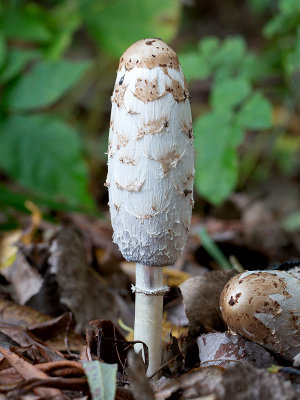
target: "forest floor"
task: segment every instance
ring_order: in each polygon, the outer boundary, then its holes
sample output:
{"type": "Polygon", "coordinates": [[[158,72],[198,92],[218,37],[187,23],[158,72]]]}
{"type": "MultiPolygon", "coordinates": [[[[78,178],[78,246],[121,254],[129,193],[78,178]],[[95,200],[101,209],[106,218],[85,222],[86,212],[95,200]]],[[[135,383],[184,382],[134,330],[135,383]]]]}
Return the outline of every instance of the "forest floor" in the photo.
{"type": "Polygon", "coordinates": [[[219,308],[220,293],[230,277],[244,270],[287,269],[296,265],[300,255],[300,232],[285,216],[299,208],[299,200],[294,182],[286,180],[269,181],[258,191],[247,194],[234,194],[223,206],[204,217],[197,213],[193,216],[190,236],[184,253],[173,267],[164,268],[165,283],[171,288],[164,298],[163,338],[163,358],[161,367],[153,378],[148,380],[141,360],[132,351],[133,343],[134,297],[130,289],[135,277],[135,265],[124,261],[111,239],[112,231],[108,221],[75,214],[60,216],[61,224],[57,225],[43,218],[39,209],[34,204],[29,204],[33,214],[20,222],[21,228],[2,235],[0,251],[0,333],[1,337],[0,380],[0,399],[79,398],[108,399],[115,395],[117,399],[210,399],[300,399],[300,371],[295,364],[256,344],[251,347],[248,340],[228,333],[219,308]]]}

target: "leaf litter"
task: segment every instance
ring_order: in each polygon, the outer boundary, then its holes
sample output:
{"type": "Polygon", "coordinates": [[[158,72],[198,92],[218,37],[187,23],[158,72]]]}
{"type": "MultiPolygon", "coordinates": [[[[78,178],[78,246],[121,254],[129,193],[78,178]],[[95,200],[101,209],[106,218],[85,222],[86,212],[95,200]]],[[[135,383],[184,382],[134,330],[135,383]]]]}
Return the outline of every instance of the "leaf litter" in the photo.
{"type": "MultiPolygon", "coordinates": [[[[228,331],[219,311],[219,295],[229,278],[238,272],[219,270],[213,259],[203,258],[203,264],[199,264],[199,253],[204,254],[198,234],[199,226],[205,226],[208,233],[229,259],[226,247],[235,254],[244,267],[243,257],[233,251],[243,246],[254,258],[259,254],[271,261],[279,253],[270,247],[263,248],[255,245],[255,225],[252,215],[261,215],[262,205],[243,208],[243,201],[233,198],[231,202],[238,202],[242,220],[224,220],[215,217],[200,221],[195,218],[185,253],[174,267],[165,270],[165,281],[171,288],[164,300],[163,340],[164,346],[162,365],[151,380],[146,377],[144,361],[133,352],[134,342],[128,331],[132,330],[134,302],[129,286],[134,280],[134,266],[123,262],[119,252],[111,241],[111,229],[106,223],[76,214],[68,216],[59,228],[41,220],[40,212],[31,206],[33,216],[26,230],[13,232],[0,242],[1,255],[0,304],[0,399],[12,398],[29,399],[49,398],[66,399],[103,399],[132,400],[193,399],[200,398],[213,400],[299,399],[299,362],[297,356],[293,366],[260,346],[228,331]]],[[[269,234],[276,230],[276,223],[271,222],[269,234]]],[[[277,242],[281,246],[286,246],[286,242],[277,242]]]]}

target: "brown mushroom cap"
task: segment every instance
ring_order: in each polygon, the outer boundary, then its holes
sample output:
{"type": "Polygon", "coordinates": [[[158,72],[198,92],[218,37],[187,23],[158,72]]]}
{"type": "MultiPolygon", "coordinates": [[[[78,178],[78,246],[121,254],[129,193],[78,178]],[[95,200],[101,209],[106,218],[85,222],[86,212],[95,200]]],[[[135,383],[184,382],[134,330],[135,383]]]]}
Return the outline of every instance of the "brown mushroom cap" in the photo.
{"type": "Polygon", "coordinates": [[[278,271],[254,271],[243,273],[232,278],[226,285],[221,294],[220,301],[220,305],[223,317],[230,329],[256,342],[284,355],[285,353],[292,354],[295,352],[288,346],[300,348],[300,330],[299,319],[300,307],[299,303],[300,299],[300,278],[295,274],[290,274],[286,272],[278,271]]]}
{"type": "Polygon", "coordinates": [[[164,42],[160,39],[156,38],[144,39],[136,42],[125,51],[120,60],[119,66],[118,70],[121,70],[124,66],[126,70],[130,70],[136,67],[141,68],[146,68],[151,69],[159,66],[162,68],[173,68],[179,71],[179,62],[175,51],[171,48],[164,42]]]}

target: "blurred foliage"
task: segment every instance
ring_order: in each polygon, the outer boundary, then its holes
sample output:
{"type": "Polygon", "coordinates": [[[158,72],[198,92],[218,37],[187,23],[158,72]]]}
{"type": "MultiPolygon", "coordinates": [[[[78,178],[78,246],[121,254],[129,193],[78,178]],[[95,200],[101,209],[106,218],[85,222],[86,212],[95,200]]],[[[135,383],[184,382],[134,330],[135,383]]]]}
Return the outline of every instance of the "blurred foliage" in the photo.
{"type": "Polygon", "coordinates": [[[260,23],[260,32],[254,31],[256,41],[259,34],[258,46],[249,46],[247,38],[240,34],[207,36],[196,29],[197,16],[192,19],[186,11],[191,5],[182,5],[178,0],[126,0],[79,0],[49,1],[4,0],[0,4],[0,82],[1,100],[0,123],[0,204],[7,212],[14,208],[24,210],[24,200],[29,199],[52,210],[75,210],[98,214],[96,203],[103,201],[100,188],[104,180],[106,159],[104,155],[109,121],[109,97],[111,93],[118,59],[124,50],[136,40],[146,37],[160,37],[167,42],[174,41],[184,72],[192,90],[195,138],[196,162],[195,186],[199,194],[211,203],[219,204],[227,198],[237,186],[241,190],[250,179],[265,179],[273,167],[281,174],[293,174],[299,170],[299,139],[294,137],[298,121],[294,114],[299,110],[300,50],[300,0],[243,0],[249,15],[260,23]],[[201,83],[206,89],[206,95],[196,90],[201,83]],[[194,36],[184,35],[184,25],[194,36]]]}
{"type": "Polygon", "coordinates": [[[195,184],[198,191],[208,200],[219,205],[232,191],[236,185],[238,177],[238,157],[237,150],[244,138],[244,130],[261,130],[270,128],[272,124],[272,106],[265,96],[255,87],[255,83],[262,79],[267,74],[267,66],[248,50],[245,41],[242,37],[231,37],[221,42],[216,38],[210,37],[202,40],[195,51],[183,54],[179,57],[184,71],[187,71],[187,79],[191,81],[197,79],[208,79],[212,80],[209,99],[210,110],[196,119],[194,124],[196,133],[195,144],[196,155],[195,162],[196,173],[195,184]]]}
{"type": "MultiPolygon", "coordinates": [[[[136,0],[127,0],[125,8],[122,0],[106,1],[67,0],[60,2],[45,2],[44,6],[40,2],[28,1],[4,1],[0,7],[0,80],[1,90],[0,141],[0,167],[4,174],[16,184],[11,191],[0,185],[0,203],[14,206],[23,201],[23,197],[12,190],[26,189],[25,195],[39,203],[48,204],[50,208],[59,208],[64,204],[70,209],[77,209],[88,212],[96,212],[96,206],[88,188],[89,184],[89,174],[84,155],[84,140],[89,140],[79,133],[80,126],[74,115],[73,103],[68,97],[72,88],[75,95],[75,103],[84,96],[95,79],[95,72],[99,63],[98,57],[103,59],[103,64],[112,65],[112,60],[119,57],[126,47],[143,36],[163,36],[167,40],[171,39],[176,32],[179,19],[180,4],[172,0],[161,2],[148,0],[141,3],[136,0]],[[77,47],[75,36],[85,31],[91,33],[95,48],[91,57],[87,57],[79,48],[78,54],[79,60],[68,59],[66,53],[77,47]],[[87,78],[83,90],[77,85],[83,78],[87,78]],[[76,96],[76,87],[79,87],[79,97],[76,96]]],[[[79,47],[84,47],[86,43],[80,43],[79,47]]]]}

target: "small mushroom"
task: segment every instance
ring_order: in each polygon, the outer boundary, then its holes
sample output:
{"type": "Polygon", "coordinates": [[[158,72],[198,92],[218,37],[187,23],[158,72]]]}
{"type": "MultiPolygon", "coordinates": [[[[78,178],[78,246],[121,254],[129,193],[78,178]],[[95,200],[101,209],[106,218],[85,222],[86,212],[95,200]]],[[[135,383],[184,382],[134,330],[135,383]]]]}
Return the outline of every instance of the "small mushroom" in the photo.
{"type": "Polygon", "coordinates": [[[296,273],[280,271],[247,271],[230,279],[223,290],[220,299],[220,306],[223,318],[230,329],[280,355],[288,360],[292,360],[300,351],[300,274],[296,273]]]}
{"type": "MultiPolygon", "coordinates": [[[[147,373],[151,375],[159,367],[161,360],[162,299],[166,289],[163,285],[163,272],[161,267],[175,263],[184,248],[189,230],[193,203],[193,179],[194,175],[192,123],[189,96],[185,79],[176,54],[169,46],[160,39],[145,39],[135,43],[125,51],[120,60],[112,99],[111,123],[109,137],[108,166],[107,186],[109,191],[109,202],[112,226],[114,232],[113,239],[127,261],[136,262],[136,286],[133,288],[136,294],[135,327],[135,340],[142,341],[147,344],[149,351],[149,365],[147,373]]],[[[136,350],[140,350],[142,346],[137,344],[136,350]]]]}

